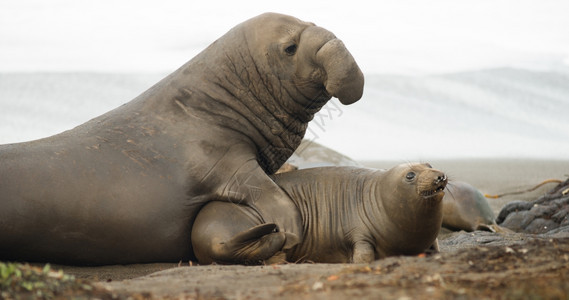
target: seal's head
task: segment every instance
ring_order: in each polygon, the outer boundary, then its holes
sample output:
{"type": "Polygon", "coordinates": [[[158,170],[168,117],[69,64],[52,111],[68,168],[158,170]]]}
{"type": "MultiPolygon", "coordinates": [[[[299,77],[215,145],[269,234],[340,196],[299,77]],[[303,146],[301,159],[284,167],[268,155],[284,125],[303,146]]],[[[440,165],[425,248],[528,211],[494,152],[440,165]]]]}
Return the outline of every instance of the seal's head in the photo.
{"type": "Polygon", "coordinates": [[[444,190],[448,181],[447,176],[442,172],[432,168],[431,164],[425,163],[424,164],[417,163],[413,164],[402,164],[387,171],[384,184],[394,187],[383,193],[390,193],[389,198],[400,199],[400,202],[406,202],[411,205],[429,205],[439,203],[443,198],[444,194],[444,190]]]}
{"type": "Polygon", "coordinates": [[[292,92],[291,96],[299,100],[306,96],[310,101],[319,98],[326,100],[336,96],[343,104],[351,104],[361,98],[363,92],[364,78],[362,73],[351,54],[347,50],[343,43],[331,32],[312,23],[302,21],[290,16],[273,13],[265,13],[243,23],[237,28],[243,32],[249,48],[247,49],[253,58],[257,60],[258,66],[271,68],[266,73],[275,75],[281,84],[285,84],[286,92],[292,92]],[[287,87],[288,83],[292,84],[287,87]]]}
{"type": "Polygon", "coordinates": [[[312,23],[299,20],[293,17],[274,13],[266,13],[239,24],[201,53],[188,67],[195,69],[201,83],[193,87],[214,101],[196,101],[192,107],[208,112],[201,118],[216,117],[211,121],[236,132],[244,132],[247,140],[251,140],[258,151],[258,160],[262,168],[269,174],[274,173],[298,147],[310,121],[314,116],[332,97],[336,97],[344,104],[350,104],[360,99],[363,93],[364,77],[354,59],[341,41],[331,32],[312,23]]]}
{"type": "Polygon", "coordinates": [[[443,172],[433,169],[431,165],[427,163],[428,164],[421,164],[413,166],[405,175],[405,183],[410,184],[415,184],[416,192],[423,200],[427,201],[438,202],[442,200],[444,195],[445,195],[444,190],[448,181],[447,177],[443,172]]]}
{"type": "Polygon", "coordinates": [[[388,220],[380,224],[391,242],[389,252],[395,253],[414,254],[422,252],[432,244],[440,229],[442,222],[442,201],[444,194],[444,190],[448,181],[446,175],[442,172],[433,168],[430,164],[402,164],[387,171],[382,178],[378,192],[380,194],[384,212],[388,220]]]}

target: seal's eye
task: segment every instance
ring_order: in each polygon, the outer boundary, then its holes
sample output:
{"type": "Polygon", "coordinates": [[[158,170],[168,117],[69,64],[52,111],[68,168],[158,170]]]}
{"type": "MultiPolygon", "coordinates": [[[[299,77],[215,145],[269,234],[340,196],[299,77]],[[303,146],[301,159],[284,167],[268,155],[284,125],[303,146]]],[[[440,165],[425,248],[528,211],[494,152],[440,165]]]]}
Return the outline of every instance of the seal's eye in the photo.
{"type": "Polygon", "coordinates": [[[285,49],[286,54],[291,55],[291,56],[295,54],[297,50],[297,45],[295,44],[293,44],[291,45],[286,48],[285,49]]]}
{"type": "Polygon", "coordinates": [[[406,179],[410,181],[414,179],[416,175],[414,172],[410,172],[406,174],[406,179]]]}

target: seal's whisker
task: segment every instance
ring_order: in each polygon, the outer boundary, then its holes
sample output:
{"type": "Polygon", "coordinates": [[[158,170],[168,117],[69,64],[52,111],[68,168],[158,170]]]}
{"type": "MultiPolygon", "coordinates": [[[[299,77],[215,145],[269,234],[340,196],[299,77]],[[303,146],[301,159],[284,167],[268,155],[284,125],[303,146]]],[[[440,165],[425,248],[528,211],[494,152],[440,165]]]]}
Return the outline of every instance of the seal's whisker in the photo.
{"type": "Polygon", "coordinates": [[[450,191],[452,190],[448,188],[448,184],[447,186],[446,191],[447,192],[454,198],[456,198],[452,191],[450,191]]]}

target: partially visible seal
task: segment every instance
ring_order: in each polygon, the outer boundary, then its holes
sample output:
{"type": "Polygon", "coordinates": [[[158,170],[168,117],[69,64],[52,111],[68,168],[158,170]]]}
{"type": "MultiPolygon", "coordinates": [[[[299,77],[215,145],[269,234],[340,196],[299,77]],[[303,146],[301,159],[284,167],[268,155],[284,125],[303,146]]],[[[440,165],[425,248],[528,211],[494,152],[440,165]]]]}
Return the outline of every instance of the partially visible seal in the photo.
{"type": "Polygon", "coordinates": [[[362,167],[362,165],[347,156],[340,153],[318,143],[312,140],[303,139],[299,146],[277,173],[280,173],[290,171],[297,169],[302,169],[329,166],[345,166],[362,167]]]}
{"type": "MultiPolygon", "coordinates": [[[[291,262],[307,261],[330,263],[362,263],[393,255],[411,255],[423,252],[434,243],[442,223],[442,200],[447,179],[444,173],[434,169],[428,164],[402,164],[387,171],[350,167],[329,167],[306,169],[274,175],[274,180],[290,197],[301,217],[302,237],[295,246],[285,233],[278,231],[278,225],[265,221],[273,218],[248,207],[226,202],[210,202],[199,212],[192,230],[192,244],[198,261],[203,264],[215,263],[226,264],[251,264],[281,262],[285,260],[291,262]]],[[[293,212],[274,209],[273,214],[288,215],[293,212]]]]}
{"type": "Polygon", "coordinates": [[[238,202],[260,213],[290,236],[302,237],[301,216],[290,199],[267,175],[275,172],[297,148],[313,115],[334,95],[344,104],[350,104],[362,98],[364,75],[342,42],[325,29],[289,16],[271,13],[261,15],[236,26],[179,69],[130,102],[69,131],[44,139],[25,143],[0,146],[0,259],[82,264],[120,264],[193,259],[190,239],[191,227],[198,210],[211,200],[238,202]],[[286,215],[273,213],[280,210],[291,212],[286,215]]]}
{"type": "Polygon", "coordinates": [[[443,199],[443,219],[442,226],[452,231],[463,230],[469,232],[477,230],[497,231],[497,227],[494,214],[483,194],[477,189],[471,185],[465,182],[450,180],[447,185],[445,196],[443,199]]]}

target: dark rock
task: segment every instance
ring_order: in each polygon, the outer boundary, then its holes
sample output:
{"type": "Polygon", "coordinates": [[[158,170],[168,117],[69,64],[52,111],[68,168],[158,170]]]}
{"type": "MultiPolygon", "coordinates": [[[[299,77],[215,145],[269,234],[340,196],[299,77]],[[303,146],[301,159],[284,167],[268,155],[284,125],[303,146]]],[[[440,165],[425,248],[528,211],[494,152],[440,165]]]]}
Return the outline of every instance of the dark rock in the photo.
{"type": "Polygon", "coordinates": [[[559,228],[559,224],[554,221],[550,219],[547,219],[540,218],[536,219],[527,226],[524,231],[528,233],[539,233],[548,232],[554,229],[555,229],[559,228]]]}
{"type": "Polygon", "coordinates": [[[500,212],[495,222],[501,226],[517,232],[533,233],[534,234],[547,233],[553,230],[556,232],[569,232],[569,179],[564,182],[560,183],[549,192],[536,200],[528,202],[514,201],[507,204],[500,212]]]}
{"type": "Polygon", "coordinates": [[[498,224],[502,226],[517,232],[521,232],[526,227],[535,219],[533,215],[529,214],[528,211],[515,211],[507,215],[504,221],[498,224]]]}
{"type": "Polygon", "coordinates": [[[500,212],[496,220],[496,224],[500,224],[512,213],[513,213],[521,211],[525,211],[530,210],[534,203],[522,201],[512,201],[505,205],[500,212]]]}

